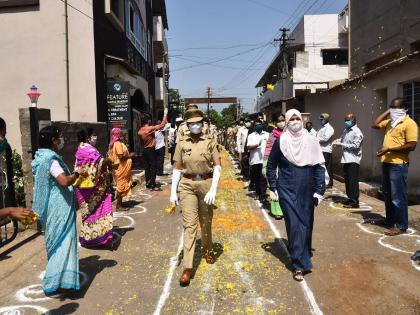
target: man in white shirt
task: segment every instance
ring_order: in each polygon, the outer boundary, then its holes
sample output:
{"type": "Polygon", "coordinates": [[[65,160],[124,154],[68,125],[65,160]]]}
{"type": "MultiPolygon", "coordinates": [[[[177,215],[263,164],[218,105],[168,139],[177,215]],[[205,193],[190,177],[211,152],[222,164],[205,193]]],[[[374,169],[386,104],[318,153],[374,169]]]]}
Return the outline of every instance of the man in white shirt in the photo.
{"type": "Polygon", "coordinates": [[[247,147],[249,151],[250,176],[251,180],[250,186],[254,186],[256,191],[257,197],[261,201],[265,199],[265,191],[263,185],[263,181],[262,174],[264,153],[268,138],[265,134],[269,134],[267,133],[263,134],[264,130],[264,126],[260,120],[255,121],[254,131],[248,136],[247,143],[247,147]]]}
{"type": "Polygon", "coordinates": [[[248,180],[249,176],[249,166],[248,157],[245,151],[245,146],[247,139],[249,131],[249,129],[252,125],[250,121],[246,120],[244,124],[241,125],[241,122],[236,137],[236,149],[239,155],[239,159],[241,168],[241,176],[242,174],[244,180],[248,180]]]}
{"type": "Polygon", "coordinates": [[[320,117],[320,122],[322,127],[318,130],[317,134],[317,138],[320,144],[325,160],[325,164],[330,179],[327,188],[331,188],[333,185],[333,172],[332,149],[332,144],[333,140],[334,130],[329,121],[330,115],[326,113],[322,113],[320,117]]]}
{"type": "MultiPolygon", "coordinates": [[[[167,176],[168,174],[169,173],[164,173],[164,169],[165,147],[165,143],[164,132],[170,129],[170,125],[168,122],[163,129],[156,131],[155,132],[155,149],[157,162],[157,175],[160,176],[167,176]]],[[[162,122],[159,119],[157,123],[158,125],[162,122]]]]}
{"type": "Polygon", "coordinates": [[[308,121],[306,123],[306,127],[305,125],[307,132],[308,130],[309,135],[310,133],[311,135],[316,137],[317,133],[317,132],[313,127],[312,122],[308,121]]]}
{"type": "Polygon", "coordinates": [[[168,132],[168,137],[169,151],[171,156],[170,158],[170,162],[172,166],[174,163],[173,158],[175,151],[177,140],[177,131],[179,127],[183,122],[183,118],[181,117],[177,117],[175,120],[175,124],[171,125],[171,127],[168,132]]]}
{"type": "Polygon", "coordinates": [[[362,150],[363,134],[356,124],[356,116],[352,113],[350,113],[345,116],[345,128],[340,139],[334,140],[333,145],[341,146],[343,152],[341,162],[343,165],[344,176],[346,189],[346,193],[348,198],[344,203],[344,208],[359,208],[359,169],[362,156],[362,150]]]}

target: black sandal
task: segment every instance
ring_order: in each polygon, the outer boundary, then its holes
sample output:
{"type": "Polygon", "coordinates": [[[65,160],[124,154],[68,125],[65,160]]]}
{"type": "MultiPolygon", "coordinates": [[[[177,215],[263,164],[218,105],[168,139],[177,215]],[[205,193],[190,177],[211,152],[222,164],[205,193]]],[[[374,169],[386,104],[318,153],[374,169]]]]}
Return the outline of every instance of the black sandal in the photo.
{"type": "Polygon", "coordinates": [[[294,271],[293,272],[293,278],[295,281],[300,282],[304,280],[304,276],[302,271],[300,270],[296,270],[294,271]],[[303,278],[301,279],[297,278],[300,276],[303,278]]]}

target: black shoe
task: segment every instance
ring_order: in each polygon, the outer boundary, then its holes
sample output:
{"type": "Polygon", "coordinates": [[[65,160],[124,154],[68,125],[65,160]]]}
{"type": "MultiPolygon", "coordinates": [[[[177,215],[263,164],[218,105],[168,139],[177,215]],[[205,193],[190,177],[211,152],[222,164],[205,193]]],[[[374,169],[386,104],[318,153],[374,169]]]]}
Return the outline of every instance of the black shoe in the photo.
{"type": "Polygon", "coordinates": [[[344,208],[359,208],[359,204],[357,203],[346,203],[348,204],[344,204],[343,207],[344,208]]]}
{"type": "Polygon", "coordinates": [[[338,202],[344,205],[347,205],[352,203],[354,202],[350,199],[345,199],[345,200],[338,202]]]}

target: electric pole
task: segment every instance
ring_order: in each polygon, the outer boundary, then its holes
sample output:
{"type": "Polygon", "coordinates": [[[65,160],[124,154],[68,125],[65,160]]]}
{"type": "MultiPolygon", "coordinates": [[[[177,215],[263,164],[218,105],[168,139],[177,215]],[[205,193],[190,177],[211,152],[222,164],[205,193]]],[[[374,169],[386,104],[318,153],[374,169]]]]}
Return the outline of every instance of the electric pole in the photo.
{"type": "Polygon", "coordinates": [[[289,77],[288,60],[288,42],[294,40],[293,38],[289,38],[287,34],[291,29],[281,28],[280,30],[282,33],[279,39],[274,39],[275,42],[279,42],[280,55],[279,76],[282,81],[282,113],[285,114],[287,107],[286,98],[285,93],[286,95],[286,82],[289,77]]]}
{"type": "Polygon", "coordinates": [[[212,87],[209,86],[207,89],[208,102],[207,105],[207,116],[209,116],[210,106],[210,99],[212,95],[212,87]]]}

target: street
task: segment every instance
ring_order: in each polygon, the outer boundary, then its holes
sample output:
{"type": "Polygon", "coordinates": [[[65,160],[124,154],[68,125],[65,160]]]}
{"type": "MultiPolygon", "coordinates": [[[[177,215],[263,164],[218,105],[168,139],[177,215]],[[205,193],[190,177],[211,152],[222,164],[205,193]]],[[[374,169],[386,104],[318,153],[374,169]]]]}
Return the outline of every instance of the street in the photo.
{"type": "MultiPolygon", "coordinates": [[[[410,254],[420,248],[420,233],[411,228],[407,234],[395,237],[385,237],[380,227],[360,222],[380,218],[384,212],[383,202],[365,195],[361,196],[361,208],[354,211],[342,208],[336,201],[343,195],[340,182],[326,193],[325,199],[315,212],[313,272],[300,283],[294,281],[288,268],[287,239],[283,221],[276,221],[248,195],[248,191],[237,177],[234,166],[227,153],[223,152],[222,171],[213,223],[213,238],[217,259],[213,266],[200,259],[197,247],[195,264],[196,272],[189,287],[181,288],[178,280],[182,270],[182,219],[178,209],[174,216],[163,211],[169,202],[170,177],[160,177],[159,181],[163,183],[163,192],[152,192],[137,189],[130,204],[130,211],[114,213],[116,231],[122,234],[120,245],[116,251],[80,249],[80,263],[82,292],[76,295],[47,297],[42,293],[41,280],[46,263],[46,255],[43,236],[39,236],[1,257],[1,271],[0,314],[35,314],[49,312],[53,314],[289,314],[420,314],[420,267],[410,260],[410,254]]],[[[31,235],[35,231],[26,231],[19,239],[2,250],[2,254],[20,240],[31,235]]]]}

